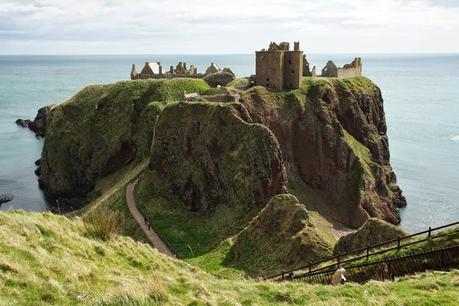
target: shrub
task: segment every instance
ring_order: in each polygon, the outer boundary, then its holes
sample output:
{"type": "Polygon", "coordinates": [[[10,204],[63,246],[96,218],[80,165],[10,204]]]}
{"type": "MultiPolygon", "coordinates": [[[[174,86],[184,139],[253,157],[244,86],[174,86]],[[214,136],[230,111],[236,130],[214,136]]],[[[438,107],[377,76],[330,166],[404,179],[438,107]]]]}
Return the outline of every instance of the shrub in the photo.
{"type": "Polygon", "coordinates": [[[112,211],[107,208],[103,207],[97,207],[84,215],[83,220],[87,235],[91,237],[96,239],[107,240],[112,238],[123,233],[125,225],[124,220],[122,214],[118,211],[112,211]]]}

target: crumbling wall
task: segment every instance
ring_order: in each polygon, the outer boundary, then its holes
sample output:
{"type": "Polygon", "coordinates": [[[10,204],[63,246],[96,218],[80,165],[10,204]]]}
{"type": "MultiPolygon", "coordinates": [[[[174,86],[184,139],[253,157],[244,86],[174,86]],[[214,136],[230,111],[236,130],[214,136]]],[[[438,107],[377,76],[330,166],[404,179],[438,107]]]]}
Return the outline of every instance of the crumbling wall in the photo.
{"type": "Polygon", "coordinates": [[[352,62],[352,63],[344,65],[343,67],[336,67],[336,66],[332,61],[328,61],[325,67],[323,68],[321,77],[329,77],[346,78],[357,77],[362,75],[362,63],[361,58],[355,58],[352,62]]]}

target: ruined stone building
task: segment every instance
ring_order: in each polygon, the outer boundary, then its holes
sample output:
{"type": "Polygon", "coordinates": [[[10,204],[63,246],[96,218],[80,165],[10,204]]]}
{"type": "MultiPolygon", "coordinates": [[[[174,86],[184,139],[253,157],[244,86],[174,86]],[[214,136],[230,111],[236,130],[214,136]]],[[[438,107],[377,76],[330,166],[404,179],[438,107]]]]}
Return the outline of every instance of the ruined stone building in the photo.
{"type": "MultiPolygon", "coordinates": [[[[295,42],[293,51],[289,49],[289,43],[285,42],[278,44],[271,42],[267,50],[256,51],[256,74],[254,77],[255,84],[277,90],[291,89],[295,89],[300,87],[303,76],[317,77],[315,65],[311,70],[306,57],[300,49],[299,42],[295,42]]],[[[342,67],[338,67],[330,60],[322,70],[322,77],[331,77],[344,78],[362,76],[362,63],[361,58],[355,58],[351,64],[347,64],[342,67]]]]}
{"type": "Polygon", "coordinates": [[[229,68],[224,68],[222,71],[215,63],[211,63],[209,67],[207,68],[205,73],[198,73],[197,67],[194,65],[190,65],[188,68],[186,62],[179,62],[175,67],[171,65],[167,71],[163,70],[163,68],[160,62],[146,62],[140,73],[138,73],[136,69],[135,64],[132,65],[131,74],[130,73],[131,80],[144,79],[152,79],[167,78],[167,79],[184,77],[191,78],[202,78],[210,74],[214,73],[218,73],[224,71],[228,71],[234,75],[229,68]]]}
{"type": "Polygon", "coordinates": [[[338,67],[332,62],[334,61],[328,61],[326,65],[322,70],[322,72],[321,76],[324,77],[330,77],[345,78],[361,76],[362,74],[362,62],[360,57],[358,57],[353,60],[351,64],[346,64],[341,68],[342,67],[338,67]]]}
{"type": "MultiPolygon", "coordinates": [[[[199,73],[195,65],[190,65],[188,68],[186,62],[179,62],[175,67],[171,65],[168,71],[163,70],[163,68],[160,62],[146,62],[140,73],[138,73],[136,69],[135,64],[132,65],[131,74],[130,73],[131,80],[144,79],[175,78],[185,77],[192,78],[201,78],[208,74],[207,72],[205,74],[199,73]]],[[[219,72],[219,67],[212,63],[207,69],[207,71],[212,71],[219,72]]]]}
{"type": "Polygon", "coordinates": [[[300,51],[299,42],[294,42],[294,50],[289,50],[289,43],[283,42],[278,44],[271,42],[267,51],[265,49],[256,52],[256,71],[255,82],[256,84],[277,90],[299,88],[302,79],[304,67],[303,66],[303,60],[304,58],[303,51],[300,51]]]}

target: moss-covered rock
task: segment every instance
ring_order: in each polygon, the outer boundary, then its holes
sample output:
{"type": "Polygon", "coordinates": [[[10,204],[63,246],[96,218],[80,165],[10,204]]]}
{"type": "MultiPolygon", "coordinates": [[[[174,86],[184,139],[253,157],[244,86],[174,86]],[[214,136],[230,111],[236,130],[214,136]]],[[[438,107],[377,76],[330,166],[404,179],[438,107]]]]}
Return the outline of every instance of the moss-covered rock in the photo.
{"type": "Polygon", "coordinates": [[[87,86],[64,103],[54,107],[49,115],[47,131],[42,154],[41,165],[40,184],[49,195],[53,196],[68,197],[83,196],[93,188],[97,178],[102,177],[119,169],[126,164],[135,161],[139,161],[149,156],[152,135],[155,122],[161,110],[167,102],[178,100],[186,92],[202,92],[210,88],[204,81],[195,79],[175,79],[173,80],[151,80],[125,81],[112,84],[87,86]]]}
{"type": "Polygon", "coordinates": [[[234,80],[234,75],[228,72],[222,72],[224,71],[220,72],[212,73],[206,76],[202,79],[205,81],[212,87],[223,86],[225,86],[234,80]]]}
{"type": "Polygon", "coordinates": [[[332,246],[327,240],[322,238],[314,226],[310,222],[307,210],[303,204],[298,203],[297,198],[289,194],[282,194],[274,197],[248,225],[245,229],[238,234],[225,261],[226,264],[245,269],[250,275],[270,274],[297,267],[330,255],[332,251],[332,246]]]}
{"type": "Polygon", "coordinates": [[[279,144],[269,129],[262,125],[251,123],[245,108],[240,103],[175,103],[165,107],[160,116],[155,132],[150,159],[150,168],[158,173],[163,179],[163,192],[166,196],[178,196],[193,211],[199,211],[207,215],[217,204],[224,203],[245,207],[264,206],[273,196],[286,190],[286,176],[279,144]]]}
{"type": "Polygon", "coordinates": [[[366,221],[364,225],[356,231],[340,238],[334,248],[334,254],[342,253],[366,247],[366,246],[383,242],[405,236],[408,234],[396,226],[376,218],[371,218],[366,221]]]}
{"type": "Polygon", "coordinates": [[[269,127],[279,140],[286,163],[289,179],[299,185],[305,185],[316,194],[313,198],[323,200],[314,204],[318,210],[347,225],[356,228],[360,226],[370,217],[377,217],[396,224],[400,221],[397,208],[405,204],[390,164],[383,105],[379,88],[366,78],[339,79],[313,78],[304,78],[300,89],[282,92],[273,92],[262,87],[254,87],[244,92],[241,97],[253,120],[269,127]]]}

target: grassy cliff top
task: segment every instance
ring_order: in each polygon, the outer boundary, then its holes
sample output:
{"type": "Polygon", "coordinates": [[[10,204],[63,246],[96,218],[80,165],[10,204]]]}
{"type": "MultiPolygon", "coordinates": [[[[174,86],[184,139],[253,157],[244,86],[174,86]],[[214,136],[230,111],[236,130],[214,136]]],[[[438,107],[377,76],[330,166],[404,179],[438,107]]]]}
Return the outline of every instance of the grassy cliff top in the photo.
{"type": "Polygon", "coordinates": [[[181,261],[167,258],[145,244],[136,242],[129,238],[117,236],[106,241],[94,239],[80,218],[71,219],[47,213],[31,213],[22,211],[0,212],[0,229],[2,236],[0,243],[0,304],[11,305],[27,304],[40,305],[50,304],[69,305],[83,304],[100,305],[138,305],[165,304],[186,305],[223,304],[261,305],[284,304],[307,304],[362,305],[370,303],[374,305],[400,304],[409,305],[429,304],[454,305],[459,297],[459,272],[421,274],[412,278],[404,278],[396,282],[371,282],[365,285],[348,284],[339,288],[319,285],[307,285],[299,283],[275,283],[246,280],[231,281],[216,278],[181,261]]]}

